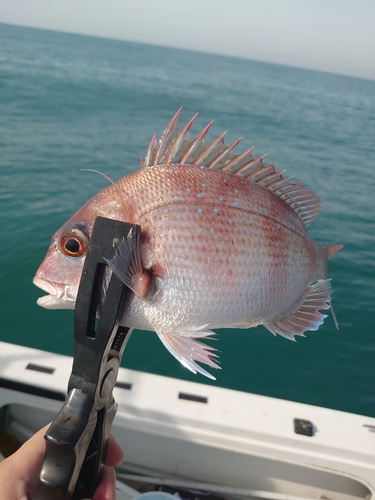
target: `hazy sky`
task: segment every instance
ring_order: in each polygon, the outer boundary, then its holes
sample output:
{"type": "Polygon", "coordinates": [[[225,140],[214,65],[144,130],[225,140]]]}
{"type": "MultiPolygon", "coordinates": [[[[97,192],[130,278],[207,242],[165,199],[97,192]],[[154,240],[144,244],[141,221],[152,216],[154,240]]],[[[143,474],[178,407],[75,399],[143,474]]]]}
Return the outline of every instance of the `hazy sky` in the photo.
{"type": "Polygon", "coordinates": [[[0,22],[154,44],[228,55],[367,78],[375,80],[375,0],[172,0],[0,0],[0,22]]]}

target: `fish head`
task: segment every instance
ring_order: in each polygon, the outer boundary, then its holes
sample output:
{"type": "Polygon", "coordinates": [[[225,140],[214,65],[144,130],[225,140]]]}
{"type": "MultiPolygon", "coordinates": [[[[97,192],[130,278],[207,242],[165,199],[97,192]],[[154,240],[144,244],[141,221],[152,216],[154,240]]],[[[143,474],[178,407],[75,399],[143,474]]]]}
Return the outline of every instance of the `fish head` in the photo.
{"type": "Polygon", "coordinates": [[[50,246],[44,259],[36,273],[33,283],[48,294],[37,300],[38,305],[48,309],[74,309],[86,255],[90,240],[94,223],[97,216],[125,221],[122,203],[114,200],[113,186],[110,186],[95,196],[71,217],[52,237],[50,246]]]}
{"type": "Polygon", "coordinates": [[[85,257],[89,242],[89,232],[87,226],[83,222],[75,221],[71,221],[63,226],[53,235],[50,246],[42,263],[38,269],[34,278],[33,283],[40,288],[49,294],[39,298],[37,302],[40,306],[50,309],[74,309],[80,280],[84,263],[85,257]]]}

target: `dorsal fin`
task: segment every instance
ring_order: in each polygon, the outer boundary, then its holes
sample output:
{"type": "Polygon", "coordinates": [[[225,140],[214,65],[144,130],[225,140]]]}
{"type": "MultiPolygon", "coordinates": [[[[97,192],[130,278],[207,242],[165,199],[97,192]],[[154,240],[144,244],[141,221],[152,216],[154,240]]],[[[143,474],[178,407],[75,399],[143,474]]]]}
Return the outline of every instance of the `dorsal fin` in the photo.
{"type": "Polygon", "coordinates": [[[302,187],[300,183],[289,183],[291,177],[283,178],[284,171],[275,171],[275,164],[263,165],[264,156],[257,158],[252,157],[252,148],[238,155],[232,152],[242,138],[235,141],[229,146],[225,146],[224,134],[219,135],[212,143],[206,145],[206,137],[212,121],[193,139],[190,139],[190,129],[197,116],[196,113],[181,131],[178,130],[178,121],[182,108],[182,106],[173,118],[163,134],[159,143],[154,135],[144,159],[141,155],[141,168],[167,164],[193,164],[202,168],[209,168],[222,171],[242,177],[267,189],[279,197],[293,209],[307,227],[316,218],[320,210],[320,199],[306,187],[302,187]]]}

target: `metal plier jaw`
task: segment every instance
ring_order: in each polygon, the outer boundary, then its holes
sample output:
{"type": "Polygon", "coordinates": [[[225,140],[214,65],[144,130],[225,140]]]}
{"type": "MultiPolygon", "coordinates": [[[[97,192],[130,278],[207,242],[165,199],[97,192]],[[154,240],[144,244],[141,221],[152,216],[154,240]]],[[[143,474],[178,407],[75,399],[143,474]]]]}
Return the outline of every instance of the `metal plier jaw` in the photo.
{"type": "Polygon", "coordinates": [[[111,260],[116,253],[119,245],[124,239],[138,239],[140,234],[140,226],[99,217],[95,221],[78,291],[74,317],[75,347],[73,366],[68,387],[68,395],[66,401],[45,435],[46,451],[38,486],[33,500],[79,500],[85,498],[91,498],[100,479],[102,466],[113,420],[117,410],[117,406],[112,393],[117,377],[121,359],[132,330],[118,324],[131,292],[117,276],[112,274],[106,291],[103,295],[109,275],[105,260],[111,260]],[[101,318],[97,323],[98,312],[101,318]]]}

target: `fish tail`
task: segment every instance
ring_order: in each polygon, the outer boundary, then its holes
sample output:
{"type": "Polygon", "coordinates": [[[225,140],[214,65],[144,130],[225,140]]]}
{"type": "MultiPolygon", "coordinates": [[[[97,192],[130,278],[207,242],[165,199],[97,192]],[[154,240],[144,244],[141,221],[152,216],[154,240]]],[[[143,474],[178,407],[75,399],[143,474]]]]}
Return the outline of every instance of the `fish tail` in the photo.
{"type": "Polygon", "coordinates": [[[328,259],[329,259],[338,252],[345,247],[343,246],[345,245],[339,244],[338,245],[330,246],[326,246],[327,253],[328,259]]]}
{"type": "Polygon", "coordinates": [[[330,308],[332,316],[336,329],[339,330],[339,325],[337,319],[332,303],[332,300],[330,303],[330,308]]]}

